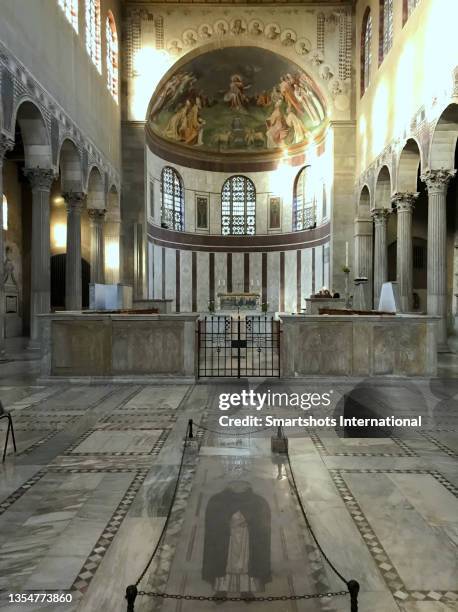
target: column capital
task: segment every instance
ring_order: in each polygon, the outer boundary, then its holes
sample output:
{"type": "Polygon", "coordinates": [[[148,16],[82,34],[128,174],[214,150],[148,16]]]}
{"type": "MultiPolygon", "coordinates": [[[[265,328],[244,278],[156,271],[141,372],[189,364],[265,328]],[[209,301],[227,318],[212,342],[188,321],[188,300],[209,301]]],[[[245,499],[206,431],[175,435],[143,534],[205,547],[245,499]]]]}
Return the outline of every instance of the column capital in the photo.
{"type": "Polygon", "coordinates": [[[76,212],[80,213],[83,207],[83,204],[87,195],[83,192],[64,192],[62,195],[66,203],[67,211],[68,213],[72,212],[76,212]]]}
{"type": "Polygon", "coordinates": [[[419,194],[418,192],[396,192],[392,197],[392,201],[395,205],[398,212],[412,212],[415,204],[416,199],[418,198],[419,194]]]}
{"type": "Polygon", "coordinates": [[[51,187],[53,181],[57,178],[57,174],[53,169],[47,168],[41,168],[38,167],[34,168],[25,168],[23,172],[25,177],[29,180],[32,190],[49,191],[51,187]]]}
{"type": "Polygon", "coordinates": [[[450,170],[442,168],[434,170],[428,169],[420,176],[421,180],[425,182],[427,186],[428,192],[446,192],[450,181],[456,174],[456,170],[450,170]]]}
{"type": "Polygon", "coordinates": [[[15,141],[9,137],[4,134],[0,133],[0,165],[3,161],[3,159],[6,153],[14,148],[15,141]]]}
{"type": "Polygon", "coordinates": [[[385,208],[375,208],[370,211],[370,213],[373,219],[375,224],[386,224],[386,222],[392,211],[391,209],[385,208]]]}
{"type": "Polygon", "coordinates": [[[106,217],[107,210],[105,209],[100,209],[88,208],[87,211],[91,222],[95,224],[99,224],[103,223],[106,217]]]}

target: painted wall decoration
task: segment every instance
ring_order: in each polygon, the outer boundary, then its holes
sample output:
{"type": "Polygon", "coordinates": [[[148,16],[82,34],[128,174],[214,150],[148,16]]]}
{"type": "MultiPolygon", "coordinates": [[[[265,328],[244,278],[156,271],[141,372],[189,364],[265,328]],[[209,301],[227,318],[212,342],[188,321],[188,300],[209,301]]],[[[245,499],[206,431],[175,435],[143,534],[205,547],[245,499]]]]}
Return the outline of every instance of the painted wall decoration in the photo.
{"type": "MultiPolygon", "coordinates": [[[[238,47],[214,50],[193,59],[172,74],[155,95],[150,106],[148,124],[154,133],[168,140],[205,151],[232,151],[255,152],[271,150],[309,143],[320,134],[325,120],[325,110],[322,98],[315,84],[308,74],[292,62],[270,51],[253,47],[238,47]]],[[[229,27],[236,30],[246,27],[244,21],[236,20],[229,27]]],[[[297,42],[291,32],[292,45],[297,42]]]]}

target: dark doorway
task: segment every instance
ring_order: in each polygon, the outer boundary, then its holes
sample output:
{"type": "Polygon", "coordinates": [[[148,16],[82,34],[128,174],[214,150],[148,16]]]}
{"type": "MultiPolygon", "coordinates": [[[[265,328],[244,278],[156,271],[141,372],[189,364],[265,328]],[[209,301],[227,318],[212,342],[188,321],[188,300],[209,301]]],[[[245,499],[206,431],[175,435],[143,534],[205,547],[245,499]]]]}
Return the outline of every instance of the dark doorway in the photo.
{"type": "MultiPolygon", "coordinates": [[[[65,284],[66,254],[59,254],[51,257],[51,308],[54,310],[61,310],[65,309],[65,284]]],[[[90,264],[85,260],[81,259],[82,273],[82,308],[87,309],[89,305],[90,264]]]]}

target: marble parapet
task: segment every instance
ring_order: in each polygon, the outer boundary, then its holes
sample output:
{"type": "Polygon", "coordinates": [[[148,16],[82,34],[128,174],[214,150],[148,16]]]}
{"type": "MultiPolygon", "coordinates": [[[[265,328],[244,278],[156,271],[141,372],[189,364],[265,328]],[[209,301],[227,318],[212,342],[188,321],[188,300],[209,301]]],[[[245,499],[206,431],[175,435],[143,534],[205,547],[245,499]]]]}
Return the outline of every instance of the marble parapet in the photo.
{"type": "Polygon", "coordinates": [[[438,317],[406,315],[385,316],[381,315],[282,315],[282,342],[281,347],[282,377],[290,378],[304,376],[330,375],[341,376],[435,376],[437,372],[437,325],[438,317]]]}
{"type": "Polygon", "coordinates": [[[195,334],[197,315],[189,314],[84,314],[80,312],[64,312],[42,315],[42,354],[41,377],[80,377],[103,378],[146,376],[153,377],[194,377],[196,359],[195,334]]]}

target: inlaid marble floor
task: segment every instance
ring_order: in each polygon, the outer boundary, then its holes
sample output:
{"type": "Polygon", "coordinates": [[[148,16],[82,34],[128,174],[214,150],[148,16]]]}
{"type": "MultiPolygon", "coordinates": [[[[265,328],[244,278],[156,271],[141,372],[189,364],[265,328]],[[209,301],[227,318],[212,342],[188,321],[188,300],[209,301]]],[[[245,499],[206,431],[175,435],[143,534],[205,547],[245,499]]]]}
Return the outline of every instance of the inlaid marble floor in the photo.
{"type": "MultiPolygon", "coordinates": [[[[341,431],[322,428],[288,430],[291,461],[304,506],[321,545],[343,576],[361,582],[360,612],[443,612],[458,609],[458,472],[456,458],[458,443],[458,383],[455,378],[428,380],[305,381],[280,385],[279,381],[230,381],[198,385],[38,385],[33,379],[33,364],[24,364],[25,378],[21,379],[20,363],[1,364],[0,397],[14,417],[19,453],[9,453],[0,473],[0,609],[6,611],[121,612],[125,610],[124,588],[138,578],[147,563],[165,521],[182,452],[184,431],[190,418],[207,429],[198,430],[198,445],[186,451],[182,477],[164,543],[140,584],[140,590],[211,596],[218,590],[237,595],[239,589],[263,596],[329,592],[342,589],[342,584],[325,563],[303,521],[285,464],[270,451],[271,430],[222,430],[218,422],[218,393],[249,389],[294,392],[334,390],[332,405],[314,416],[338,415],[344,398],[356,390],[375,414],[423,415],[422,430],[389,430],[384,437],[344,437],[341,431]],[[216,582],[217,567],[227,564],[236,547],[233,539],[228,553],[228,532],[238,534],[240,547],[247,546],[244,515],[250,528],[253,583],[249,585],[216,582]],[[14,604],[7,601],[12,593],[40,593],[44,591],[71,594],[73,601],[67,604],[14,604]]],[[[136,601],[136,611],[195,612],[220,609],[230,612],[242,610],[282,612],[350,611],[348,597],[259,603],[158,600],[142,595],[136,601]]],[[[301,409],[275,408],[268,412],[277,416],[303,416],[301,409]]],[[[237,409],[227,414],[241,416],[247,413],[237,409]]]]}

